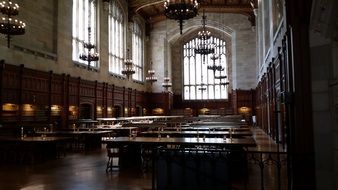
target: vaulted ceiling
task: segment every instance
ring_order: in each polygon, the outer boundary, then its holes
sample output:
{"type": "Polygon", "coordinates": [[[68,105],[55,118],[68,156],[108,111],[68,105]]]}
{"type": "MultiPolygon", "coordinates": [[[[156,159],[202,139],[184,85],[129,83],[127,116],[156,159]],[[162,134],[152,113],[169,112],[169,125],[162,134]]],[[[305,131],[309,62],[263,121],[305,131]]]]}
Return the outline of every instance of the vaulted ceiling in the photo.
{"type": "MultiPolygon", "coordinates": [[[[257,0],[199,0],[200,6],[199,10],[205,10],[205,12],[226,13],[234,13],[246,15],[253,26],[255,25],[255,18],[253,10],[253,7],[257,7],[257,0]]],[[[152,23],[164,20],[165,19],[164,12],[164,0],[128,0],[129,9],[130,15],[138,13],[149,23],[152,23]]]]}

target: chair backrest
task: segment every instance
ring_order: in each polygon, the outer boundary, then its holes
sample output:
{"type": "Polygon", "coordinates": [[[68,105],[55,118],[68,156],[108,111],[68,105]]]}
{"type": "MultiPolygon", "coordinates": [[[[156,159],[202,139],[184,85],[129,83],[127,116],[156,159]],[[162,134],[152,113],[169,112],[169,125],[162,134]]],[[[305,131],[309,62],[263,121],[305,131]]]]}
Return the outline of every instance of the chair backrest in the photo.
{"type": "Polygon", "coordinates": [[[118,156],[120,152],[120,147],[118,146],[113,145],[108,143],[106,147],[107,151],[107,156],[110,157],[114,156],[118,156]]]}

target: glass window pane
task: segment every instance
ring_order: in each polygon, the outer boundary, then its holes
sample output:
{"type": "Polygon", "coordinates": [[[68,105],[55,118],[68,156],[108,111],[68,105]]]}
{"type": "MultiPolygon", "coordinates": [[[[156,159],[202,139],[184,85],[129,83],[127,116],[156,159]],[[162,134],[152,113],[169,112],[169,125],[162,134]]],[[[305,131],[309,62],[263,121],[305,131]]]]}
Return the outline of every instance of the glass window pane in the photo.
{"type": "Polygon", "coordinates": [[[184,80],[184,85],[188,85],[189,83],[189,60],[186,56],[184,59],[184,69],[183,67],[184,71],[184,77],[185,75],[184,80]]]}
{"type": "MultiPolygon", "coordinates": [[[[88,54],[88,50],[83,49],[84,42],[88,43],[97,44],[97,33],[96,20],[97,16],[95,6],[93,1],[84,0],[73,0],[73,4],[72,25],[72,39],[73,37],[72,44],[72,58],[74,62],[87,65],[89,63],[78,58],[80,54],[88,54]],[[91,28],[91,38],[89,42],[88,36],[88,29],[89,23],[91,28]]],[[[91,62],[91,66],[98,67],[98,62],[91,62]]],[[[96,46],[95,50],[91,50],[96,52],[98,48],[96,46]]]]}
{"type": "Polygon", "coordinates": [[[227,99],[228,97],[227,89],[227,85],[222,85],[221,88],[221,98],[223,99],[227,99]]]}
{"type": "Polygon", "coordinates": [[[189,87],[190,86],[185,86],[184,89],[184,99],[189,100],[190,99],[189,94],[190,96],[189,87]]]}
{"type": "Polygon", "coordinates": [[[208,88],[208,99],[215,99],[214,94],[214,86],[213,85],[209,85],[208,88]]]}
{"type": "Polygon", "coordinates": [[[190,89],[190,98],[191,100],[195,100],[196,98],[196,93],[195,86],[191,86],[190,89]]]}
{"type": "Polygon", "coordinates": [[[220,97],[220,85],[215,85],[215,99],[220,99],[221,95],[220,97]]]}
{"type": "Polygon", "coordinates": [[[191,85],[195,85],[196,83],[196,82],[195,78],[197,74],[196,75],[195,63],[191,62],[190,63],[190,73],[189,71],[190,75],[191,76],[187,76],[190,77],[190,83],[191,85]]]}
{"type": "MultiPolygon", "coordinates": [[[[195,38],[183,45],[183,70],[184,92],[183,92],[185,100],[220,99],[228,99],[227,86],[220,86],[220,79],[215,79],[215,75],[218,76],[223,75],[221,76],[227,75],[227,70],[226,68],[227,64],[225,44],[225,41],[218,38],[212,36],[208,42],[213,43],[215,49],[215,53],[219,58],[215,62],[210,58],[211,54],[201,56],[200,54],[195,54],[195,49],[200,42],[201,44],[201,39],[195,38]],[[221,71],[217,70],[216,71],[208,69],[207,68],[208,65],[212,65],[221,66],[225,69],[221,71]],[[207,89],[203,91],[199,89],[202,83],[206,85],[207,89]]],[[[223,79],[222,82],[225,82],[229,79],[223,79]]]]}

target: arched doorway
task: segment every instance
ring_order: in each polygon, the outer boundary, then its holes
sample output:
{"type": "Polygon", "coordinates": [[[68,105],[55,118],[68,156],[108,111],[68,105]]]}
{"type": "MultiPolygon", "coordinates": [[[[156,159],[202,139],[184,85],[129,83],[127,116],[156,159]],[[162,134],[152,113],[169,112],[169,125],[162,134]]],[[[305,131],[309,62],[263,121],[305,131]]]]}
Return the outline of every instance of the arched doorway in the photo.
{"type": "Polygon", "coordinates": [[[121,117],[121,110],[122,112],[121,106],[117,105],[115,105],[114,108],[114,116],[115,118],[120,117],[121,117]]]}
{"type": "Polygon", "coordinates": [[[79,115],[79,119],[92,119],[93,113],[93,107],[92,105],[88,103],[83,103],[85,104],[80,104],[79,115]]]}
{"type": "Polygon", "coordinates": [[[136,108],[135,112],[136,116],[143,116],[142,107],[140,106],[136,106],[136,108]]]}

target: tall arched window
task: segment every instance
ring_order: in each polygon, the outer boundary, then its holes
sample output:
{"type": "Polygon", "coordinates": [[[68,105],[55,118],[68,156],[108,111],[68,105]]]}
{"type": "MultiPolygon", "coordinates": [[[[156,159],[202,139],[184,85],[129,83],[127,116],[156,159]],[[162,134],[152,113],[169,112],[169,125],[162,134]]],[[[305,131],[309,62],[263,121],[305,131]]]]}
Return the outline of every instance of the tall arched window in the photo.
{"type": "Polygon", "coordinates": [[[218,59],[212,60],[211,58],[214,54],[203,55],[195,53],[195,49],[200,41],[198,38],[194,38],[183,45],[183,52],[184,60],[183,73],[184,77],[183,86],[183,96],[184,100],[207,100],[228,99],[227,85],[225,83],[225,79],[218,79],[217,77],[223,76],[227,76],[227,64],[226,47],[226,43],[224,40],[211,36],[211,41],[215,46],[215,51],[214,56],[218,57],[218,59]],[[208,68],[208,66],[213,66],[213,65],[222,67],[221,69],[213,70],[208,68]]]}
{"type": "Polygon", "coordinates": [[[134,22],[133,26],[132,39],[132,48],[133,55],[132,57],[134,65],[135,70],[135,74],[132,75],[132,78],[135,80],[139,81],[143,81],[143,66],[144,58],[143,53],[144,55],[143,46],[144,46],[143,39],[143,33],[139,23],[138,22],[134,22]]]}
{"type": "MultiPolygon", "coordinates": [[[[73,11],[72,22],[73,20],[72,29],[72,44],[73,48],[72,53],[72,60],[79,64],[88,65],[88,62],[80,59],[79,56],[82,53],[86,53],[86,50],[84,48],[84,43],[89,43],[88,27],[91,27],[91,36],[90,43],[96,45],[95,52],[98,52],[97,49],[98,42],[97,37],[97,25],[96,21],[97,15],[96,7],[93,0],[73,0],[73,11]]],[[[90,62],[91,67],[98,67],[98,61],[90,62]]]]}
{"type": "Polygon", "coordinates": [[[121,75],[124,63],[124,42],[123,44],[125,31],[124,28],[124,18],[122,10],[117,1],[111,1],[111,6],[109,10],[109,72],[114,74],[121,75]]]}

